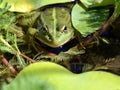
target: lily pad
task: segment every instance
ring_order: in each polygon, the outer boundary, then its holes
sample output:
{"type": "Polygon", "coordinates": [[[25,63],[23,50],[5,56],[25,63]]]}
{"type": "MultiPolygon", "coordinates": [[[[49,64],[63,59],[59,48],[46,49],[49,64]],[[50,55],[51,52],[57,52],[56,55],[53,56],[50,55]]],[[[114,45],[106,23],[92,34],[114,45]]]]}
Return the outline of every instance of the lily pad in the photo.
{"type": "Polygon", "coordinates": [[[83,4],[84,5],[88,8],[96,7],[100,6],[101,8],[101,6],[114,5],[115,4],[115,0],[80,0],[81,4],[82,2],[83,4]]]}
{"type": "Polygon", "coordinates": [[[6,3],[11,6],[9,10],[11,11],[20,12],[29,12],[33,10],[37,9],[46,5],[53,4],[64,3],[68,2],[72,2],[75,0],[3,0],[0,5],[0,8],[3,8],[6,4],[6,3]]]}
{"type": "Polygon", "coordinates": [[[83,36],[84,37],[85,37],[90,34],[96,31],[97,30],[105,23],[109,16],[109,10],[108,8],[104,9],[99,8],[95,9],[92,9],[88,11],[81,7],[80,5],[76,4],[77,5],[73,5],[75,6],[73,7],[71,15],[73,27],[79,31],[83,36]]]}

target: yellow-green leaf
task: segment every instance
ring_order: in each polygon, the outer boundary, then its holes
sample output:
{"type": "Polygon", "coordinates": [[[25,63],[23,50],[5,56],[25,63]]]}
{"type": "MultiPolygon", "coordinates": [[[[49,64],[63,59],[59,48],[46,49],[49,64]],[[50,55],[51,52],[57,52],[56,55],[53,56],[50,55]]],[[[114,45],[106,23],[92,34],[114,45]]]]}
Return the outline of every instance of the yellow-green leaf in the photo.
{"type": "Polygon", "coordinates": [[[53,89],[51,90],[119,90],[120,88],[120,76],[114,75],[114,74],[102,71],[92,71],[80,74],[75,74],[69,71],[65,68],[61,66],[54,63],[46,62],[38,62],[40,63],[35,63],[29,66],[24,69],[20,73],[16,78],[16,79],[11,82],[8,86],[4,86],[8,89],[2,89],[5,90],[33,90],[33,86],[34,88],[34,90],[49,90],[47,89],[41,89],[42,84],[43,86],[48,86],[46,85],[53,87],[53,89]],[[37,79],[33,80],[31,78],[35,79],[33,78],[37,77],[37,79]],[[43,83],[41,83],[40,80],[42,81],[46,81],[43,83]]]}
{"type": "Polygon", "coordinates": [[[33,10],[37,9],[46,5],[53,4],[63,3],[75,1],[73,0],[3,0],[0,5],[0,8],[3,8],[6,3],[7,3],[11,6],[9,10],[11,11],[20,12],[29,12],[33,10]]]}

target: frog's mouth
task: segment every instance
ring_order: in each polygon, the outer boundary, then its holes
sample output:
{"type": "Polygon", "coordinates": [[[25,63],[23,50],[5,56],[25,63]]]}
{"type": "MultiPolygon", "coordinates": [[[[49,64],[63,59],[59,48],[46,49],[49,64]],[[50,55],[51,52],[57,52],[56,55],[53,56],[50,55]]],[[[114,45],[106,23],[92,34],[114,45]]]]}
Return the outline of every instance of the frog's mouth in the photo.
{"type": "Polygon", "coordinates": [[[68,42],[74,38],[75,38],[74,35],[74,33],[70,33],[66,34],[63,36],[64,35],[60,36],[59,35],[59,39],[55,39],[55,37],[52,37],[57,35],[53,35],[51,36],[50,34],[44,35],[41,33],[36,33],[34,38],[38,40],[38,42],[41,42],[50,47],[51,47],[55,48],[60,47],[68,42]],[[63,39],[64,37],[65,39],[63,39]],[[66,38],[66,37],[67,37],[68,38],[66,38]]]}
{"type": "Polygon", "coordinates": [[[54,48],[47,45],[43,43],[39,40],[36,38],[35,39],[35,45],[36,43],[37,47],[40,47],[48,51],[53,53],[58,54],[61,52],[64,52],[68,50],[72,47],[76,45],[78,41],[77,40],[76,38],[75,38],[71,40],[65,44],[58,47],[56,47],[54,48]]]}

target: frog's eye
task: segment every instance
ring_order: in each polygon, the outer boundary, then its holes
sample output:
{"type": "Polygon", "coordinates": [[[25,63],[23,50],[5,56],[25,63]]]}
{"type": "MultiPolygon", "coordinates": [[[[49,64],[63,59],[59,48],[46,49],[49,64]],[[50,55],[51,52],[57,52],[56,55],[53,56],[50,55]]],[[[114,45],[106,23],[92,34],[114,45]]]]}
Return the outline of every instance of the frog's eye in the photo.
{"type": "Polygon", "coordinates": [[[67,30],[67,26],[64,25],[61,29],[62,33],[63,32],[67,30]]]}

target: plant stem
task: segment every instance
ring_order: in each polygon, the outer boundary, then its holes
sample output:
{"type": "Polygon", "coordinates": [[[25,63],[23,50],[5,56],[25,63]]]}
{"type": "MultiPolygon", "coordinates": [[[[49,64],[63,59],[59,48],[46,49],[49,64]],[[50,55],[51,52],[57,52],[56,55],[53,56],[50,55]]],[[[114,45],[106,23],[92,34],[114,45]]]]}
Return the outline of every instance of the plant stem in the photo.
{"type": "Polygon", "coordinates": [[[14,68],[15,67],[11,66],[7,60],[3,55],[3,54],[0,53],[0,59],[5,65],[9,67],[10,71],[15,75],[19,74],[18,73],[14,68]]]}

